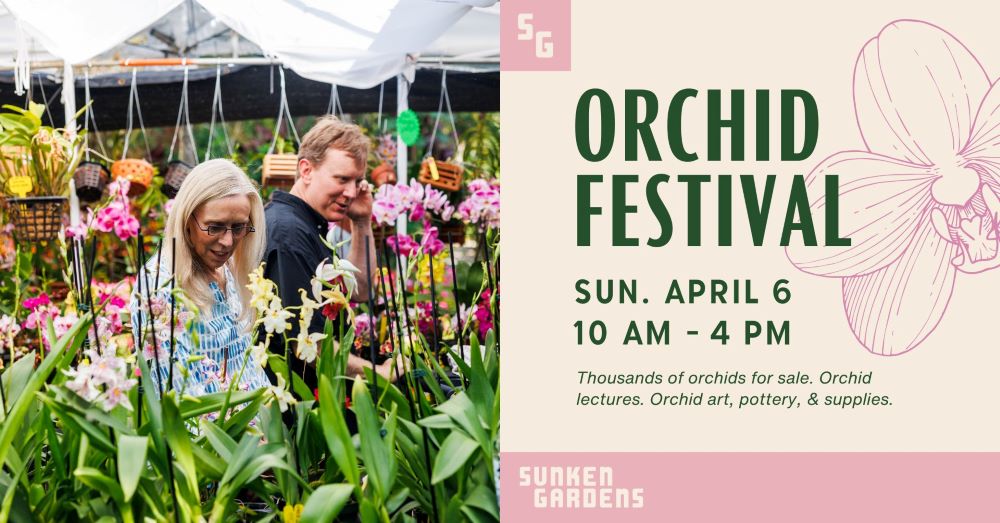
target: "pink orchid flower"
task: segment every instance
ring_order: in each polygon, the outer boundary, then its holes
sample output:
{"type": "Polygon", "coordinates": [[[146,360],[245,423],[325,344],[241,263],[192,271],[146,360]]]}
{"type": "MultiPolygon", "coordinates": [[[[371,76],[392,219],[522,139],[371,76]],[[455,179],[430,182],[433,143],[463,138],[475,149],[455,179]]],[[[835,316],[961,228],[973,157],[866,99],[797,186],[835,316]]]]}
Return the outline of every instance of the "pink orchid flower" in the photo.
{"type": "MultiPolygon", "coordinates": [[[[821,193],[826,174],[839,174],[840,230],[853,241],[850,247],[789,247],[786,252],[794,266],[813,275],[842,278],[842,295],[846,317],[858,341],[874,354],[899,355],[916,347],[937,327],[948,305],[958,272],[977,273],[1000,266],[997,237],[1000,205],[1000,91],[968,48],[945,30],[922,21],[902,20],[889,24],[863,47],[855,66],[853,88],[856,118],[866,149],[841,151],[820,162],[806,181],[821,193]]],[[[823,198],[812,202],[813,217],[822,217],[823,198]]]]}
{"type": "Polygon", "coordinates": [[[399,235],[389,236],[386,241],[393,251],[403,256],[410,256],[418,250],[420,246],[413,238],[405,234],[399,235]]]}

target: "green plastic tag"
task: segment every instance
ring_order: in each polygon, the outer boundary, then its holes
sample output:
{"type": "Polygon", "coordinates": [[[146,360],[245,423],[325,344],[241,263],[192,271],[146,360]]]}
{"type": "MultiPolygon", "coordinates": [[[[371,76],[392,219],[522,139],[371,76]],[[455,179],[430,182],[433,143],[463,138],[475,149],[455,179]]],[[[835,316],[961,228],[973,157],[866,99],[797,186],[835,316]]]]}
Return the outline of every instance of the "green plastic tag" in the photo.
{"type": "Polygon", "coordinates": [[[414,111],[408,109],[399,114],[397,121],[397,130],[399,135],[404,143],[409,146],[415,144],[419,138],[420,134],[420,126],[418,117],[414,111]]]}

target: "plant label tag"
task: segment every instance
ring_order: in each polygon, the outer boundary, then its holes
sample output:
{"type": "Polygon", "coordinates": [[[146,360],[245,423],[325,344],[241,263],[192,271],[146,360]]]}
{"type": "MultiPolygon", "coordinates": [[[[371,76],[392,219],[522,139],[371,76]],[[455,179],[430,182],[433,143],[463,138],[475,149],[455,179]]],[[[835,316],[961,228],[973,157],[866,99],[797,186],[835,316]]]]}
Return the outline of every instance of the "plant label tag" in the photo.
{"type": "Polygon", "coordinates": [[[432,179],[436,181],[439,180],[440,176],[436,164],[436,160],[432,158],[428,164],[432,179]]]}
{"type": "Polygon", "coordinates": [[[8,190],[22,198],[26,196],[26,194],[32,190],[32,181],[30,177],[26,176],[13,176],[8,181],[8,190]]]}

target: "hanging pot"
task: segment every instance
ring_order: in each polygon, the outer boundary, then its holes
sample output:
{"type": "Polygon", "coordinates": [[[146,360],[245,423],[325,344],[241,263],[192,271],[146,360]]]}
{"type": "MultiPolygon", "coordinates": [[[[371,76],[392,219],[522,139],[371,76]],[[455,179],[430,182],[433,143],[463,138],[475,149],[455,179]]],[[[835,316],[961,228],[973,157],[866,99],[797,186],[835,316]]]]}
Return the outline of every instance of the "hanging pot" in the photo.
{"type": "Polygon", "coordinates": [[[290,188],[294,183],[297,170],[298,158],[296,154],[283,154],[267,153],[263,159],[262,172],[262,185],[281,188],[290,188]]]}
{"type": "Polygon", "coordinates": [[[373,222],[372,227],[372,234],[376,249],[380,252],[385,241],[396,234],[396,227],[393,225],[380,225],[373,222]]]}
{"type": "Polygon", "coordinates": [[[164,182],[160,190],[169,198],[174,198],[179,191],[182,183],[193,168],[188,163],[178,160],[170,161],[165,169],[164,182]]]}
{"type": "Polygon", "coordinates": [[[63,281],[53,281],[49,283],[47,292],[51,299],[55,301],[63,301],[68,297],[70,289],[69,285],[63,281]]]}
{"type": "Polygon", "coordinates": [[[99,200],[103,193],[105,187],[110,180],[110,175],[108,169],[101,163],[89,161],[82,161],[74,172],[74,178],[76,187],[76,191],[81,200],[91,202],[99,200]]]}
{"type": "Polygon", "coordinates": [[[397,178],[395,170],[393,166],[386,162],[383,162],[371,171],[371,177],[372,181],[376,187],[386,184],[394,184],[397,182],[397,178]]]}
{"type": "Polygon", "coordinates": [[[438,235],[439,239],[447,243],[450,239],[456,245],[464,245],[466,238],[466,224],[459,220],[450,220],[442,224],[435,224],[438,228],[438,235]]]}
{"type": "Polygon", "coordinates": [[[457,191],[461,188],[463,168],[459,164],[447,162],[438,161],[431,157],[427,157],[421,164],[418,179],[421,183],[427,184],[439,189],[451,192],[457,191]]]}
{"type": "Polygon", "coordinates": [[[40,197],[7,198],[9,216],[14,226],[14,236],[20,242],[42,242],[54,239],[58,236],[63,226],[63,217],[67,204],[67,198],[60,196],[38,196],[40,197]]]}
{"type": "Polygon", "coordinates": [[[116,179],[123,178],[129,180],[130,186],[128,195],[131,197],[137,196],[145,192],[148,188],[152,180],[154,173],[154,168],[150,163],[143,159],[128,158],[115,161],[112,165],[111,171],[112,177],[116,179]]]}

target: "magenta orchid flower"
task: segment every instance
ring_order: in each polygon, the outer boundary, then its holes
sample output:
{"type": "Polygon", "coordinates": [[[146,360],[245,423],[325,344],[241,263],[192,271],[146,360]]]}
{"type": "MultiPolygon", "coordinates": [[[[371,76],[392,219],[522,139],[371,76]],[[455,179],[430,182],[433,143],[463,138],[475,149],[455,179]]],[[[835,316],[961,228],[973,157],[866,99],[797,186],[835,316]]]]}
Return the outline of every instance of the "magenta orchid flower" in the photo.
{"type": "MultiPolygon", "coordinates": [[[[957,273],[978,273],[1000,266],[997,235],[1000,204],[1000,92],[975,56],[956,38],[940,28],[922,21],[900,20],[886,26],[862,48],[855,67],[853,88],[856,118],[866,149],[839,152],[822,161],[807,178],[810,188],[821,194],[825,175],[839,174],[840,230],[853,241],[850,247],[789,247],[786,252],[794,265],[802,271],[821,276],[841,278],[843,303],[848,322],[858,341],[874,354],[899,355],[919,345],[938,325],[949,303],[957,273]]],[[[823,196],[811,203],[814,217],[822,218],[823,196]]]]}

